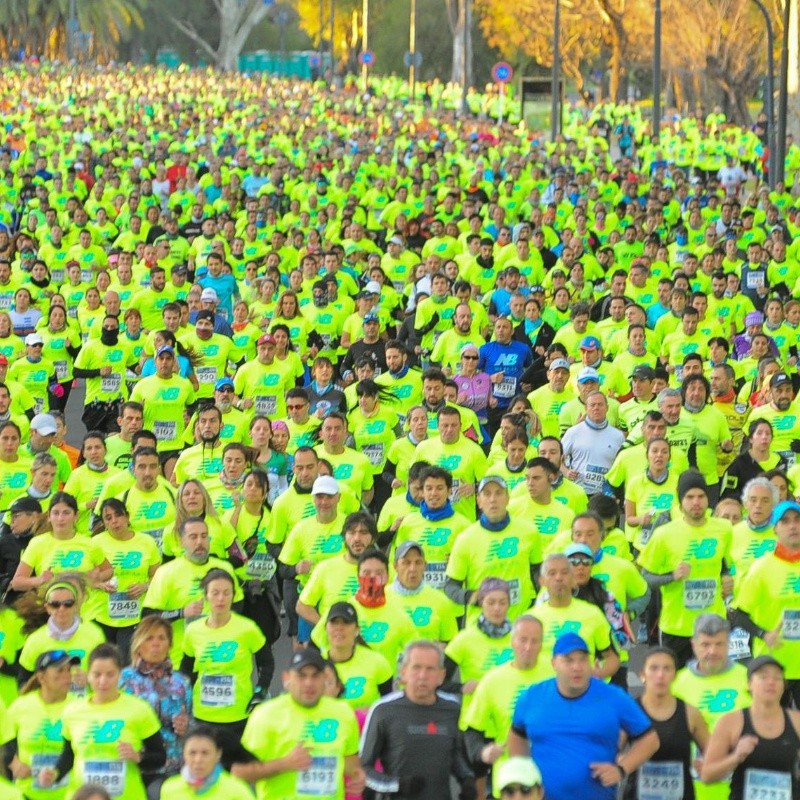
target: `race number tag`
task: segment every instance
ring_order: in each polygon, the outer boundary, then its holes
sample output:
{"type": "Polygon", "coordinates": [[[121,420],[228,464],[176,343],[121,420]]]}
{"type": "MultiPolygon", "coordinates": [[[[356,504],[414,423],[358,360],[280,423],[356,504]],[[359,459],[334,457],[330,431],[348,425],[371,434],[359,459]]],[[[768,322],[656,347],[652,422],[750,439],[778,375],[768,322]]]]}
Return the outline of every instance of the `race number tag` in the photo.
{"type": "Polygon", "coordinates": [[[68,369],[68,365],[66,361],[60,360],[54,362],[55,371],[56,377],[57,382],[61,382],[65,380],[67,376],[68,369]]]}
{"type": "Polygon", "coordinates": [[[215,384],[217,380],[217,368],[212,366],[210,367],[200,367],[196,368],[195,373],[199,384],[215,384]]]}
{"type": "Polygon", "coordinates": [[[139,618],[140,614],[140,598],[132,598],[125,592],[118,592],[108,595],[108,611],[109,617],[113,620],[135,620],[139,618]]]}
{"type": "Polygon", "coordinates": [[[153,427],[154,433],[158,441],[170,441],[175,439],[177,435],[177,421],[155,421],[153,427]]]}
{"type": "Polygon", "coordinates": [[[273,415],[276,413],[277,405],[277,400],[276,396],[257,396],[254,402],[256,413],[262,415],[273,415]]]}
{"type": "Polygon", "coordinates": [[[423,580],[425,584],[437,589],[443,589],[446,582],[446,562],[431,562],[426,564],[423,580]]]}
{"type": "Polygon", "coordinates": [[[786,609],[783,614],[782,638],[787,641],[800,641],[800,610],[790,610],[786,609]]]}
{"type": "Polygon", "coordinates": [[[584,487],[588,494],[596,494],[602,492],[606,473],[607,471],[605,467],[589,464],[587,464],[583,480],[584,487]]]}
{"type": "MultiPolygon", "coordinates": [[[[40,773],[45,769],[54,769],[59,759],[59,755],[50,753],[33,753],[31,759],[31,771],[34,788],[40,788],[38,781],[40,773]]],[[[60,788],[64,786],[68,783],[68,774],[50,788],[60,788]]]]}
{"type": "Polygon", "coordinates": [[[507,581],[509,587],[510,601],[510,605],[515,605],[519,604],[520,600],[520,583],[519,579],[512,579],[507,581]]]}
{"type": "Polygon", "coordinates": [[[684,794],[684,783],[683,766],[681,762],[647,762],[638,769],[638,794],[639,800],[683,800],[684,794]]]}
{"type": "Polygon", "coordinates": [[[125,762],[120,760],[111,761],[87,761],[84,765],[84,783],[100,786],[106,790],[110,796],[115,797],[122,795],[125,788],[125,762]]]}
{"type": "Polygon", "coordinates": [[[297,775],[296,791],[299,796],[327,796],[336,794],[337,780],[337,758],[333,756],[314,756],[310,767],[306,770],[299,771],[297,775]]]}
{"type": "Polygon", "coordinates": [[[80,273],[81,277],[81,281],[85,283],[92,283],[94,278],[94,270],[90,268],[82,268],[80,273]]]}
{"type": "Polygon", "coordinates": [[[118,373],[113,373],[110,375],[101,377],[101,392],[106,393],[119,393],[121,386],[121,375],[118,373]]]}
{"type": "Polygon", "coordinates": [[[201,705],[209,707],[228,707],[233,705],[234,701],[234,687],[232,675],[201,675],[201,705]]]}
{"type": "Polygon", "coordinates": [[[461,481],[457,479],[453,479],[452,488],[449,495],[449,499],[451,503],[456,503],[460,499],[458,493],[461,485],[461,481]]]}
{"type": "Polygon", "coordinates": [[[504,378],[504,380],[498,384],[494,385],[493,393],[495,397],[504,398],[512,398],[516,392],[517,379],[513,377],[504,378]]]}
{"type": "Polygon", "coordinates": [[[729,658],[737,661],[747,659],[751,657],[750,642],[750,636],[744,629],[737,627],[732,629],[730,636],[728,654],[729,658]]]}
{"type": "Polygon", "coordinates": [[[382,465],[384,460],[384,444],[380,443],[374,443],[372,444],[364,445],[362,449],[363,454],[367,457],[372,467],[378,467],[382,465]]]}
{"type": "Polygon", "coordinates": [[[275,559],[267,553],[257,552],[248,560],[246,567],[246,575],[251,578],[267,581],[271,579],[276,572],[277,566],[275,559]]]}
{"type": "Polygon", "coordinates": [[[692,610],[699,610],[708,608],[713,605],[716,598],[717,588],[717,581],[714,579],[703,579],[701,580],[686,580],[684,586],[684,604],[687,609],[692,610]]]}
{"type": "Polygon", "coordinates": [[[746,280],[746,288],[753,289],[763,288],[765,285],[765,276],[763,272],[754,272],[752,273],[748,273],[746,280]]]}
{"type": "Polygon", "coordinates": [[[750,769],[745,771],[744,800],[792,800],[792,781],[790,773],[764,770],[750,769]]]}

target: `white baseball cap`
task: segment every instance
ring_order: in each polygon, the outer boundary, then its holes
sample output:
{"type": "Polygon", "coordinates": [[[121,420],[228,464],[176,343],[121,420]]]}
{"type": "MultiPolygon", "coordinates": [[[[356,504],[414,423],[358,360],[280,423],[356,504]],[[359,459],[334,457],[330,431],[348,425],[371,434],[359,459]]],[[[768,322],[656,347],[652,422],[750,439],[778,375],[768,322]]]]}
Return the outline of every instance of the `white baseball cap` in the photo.
{"type": "Polygon", "coordinates": [[[316,478],[313,485],[311,495],[334,495],[339,494],[339,488],[338,483],[334,477],[323,475],[316,478]]]}

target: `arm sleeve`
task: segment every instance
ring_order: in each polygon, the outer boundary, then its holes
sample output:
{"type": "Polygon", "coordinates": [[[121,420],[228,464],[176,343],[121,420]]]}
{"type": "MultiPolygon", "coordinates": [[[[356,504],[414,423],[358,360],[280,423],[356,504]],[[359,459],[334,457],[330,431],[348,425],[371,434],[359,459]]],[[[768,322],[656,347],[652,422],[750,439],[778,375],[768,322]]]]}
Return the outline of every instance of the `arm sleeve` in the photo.
{"type": "Polygon", "coordinates": [[[463,587],[463,582],[448,577],[444,589],[445,593],[452,601],[461,606],[465,606],[469,597],[471,592],[463,587]]]}
{"type": "Polygon", "coordinates": [[[55,767],[56,775],[59,780],[65,775],[70,772],[74,764],[74,754],[70,740],[65,740],[65,745],[60,755],[55,767]]]}
{"type": "Polygon", "coordinates": [[[360,751],[361,762],[366,774],[366,785],[376,793],[392,794],[399,792],[399,778],[384,772],[379,771],[374,767],[380,759],[384,750],[385,740],[382,721],[371,711],[367,718],[362,735],[360,751]]]}
{"type": "Polygon", "coordinates": [[[480,771],[481,766],[485,767],[481,759],[481,753],[483,749],[490,741],[482,732],[470,727],[464,733],[464,741],[466,753],[474,771],[480,771]]]}
{"type": "Polygon", "coordinates": [[[650,572],[646,569],[642,569],[642,575],[652,591],[673,582],[673,578],[671,574],[657,574],[650,572]]]}

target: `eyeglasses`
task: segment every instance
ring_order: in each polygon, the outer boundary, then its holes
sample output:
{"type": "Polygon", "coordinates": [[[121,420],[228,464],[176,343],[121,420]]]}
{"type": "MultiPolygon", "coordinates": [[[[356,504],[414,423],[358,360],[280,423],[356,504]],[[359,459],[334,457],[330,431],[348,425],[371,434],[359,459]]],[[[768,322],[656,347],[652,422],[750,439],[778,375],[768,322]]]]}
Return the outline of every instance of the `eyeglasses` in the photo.
{"type": "Polygon", "coordinates": [[[61,601],[54,601],[50,600],[46,601],[46,605],[52,608],[57,609],[62,607],[66,608],[70,608],[74,607],[76,603],[76,599],[68,599],[61,601]]]}
{"type": "Polygon", "coordinates": [[[568,559],[570,563],[574,566],[586,566],[584,567],[592,566],[594,562],[591,558],[584,556],[573,556],[568,559]]]}
{"type": "Polygon", "coordinates": [[[292,410],[302,410],[306,405],[305,403],[302,403],[298,404],[287,404],[287,409],[291,411],[292,410]]]}
{"type": "Polygon", "coordinates": [[[503,788],[501,791],[501,795],[506,796],[512,796],[517,794],[521,794],[525,796],[531,795],[535,787],[529,786],[512,784],[503,788]]]}
{"type": "Polygon", "coordinates": [[[461,356],[462,360],[479,360],[479,356],[473,355],[465,355],[461,356]]]}

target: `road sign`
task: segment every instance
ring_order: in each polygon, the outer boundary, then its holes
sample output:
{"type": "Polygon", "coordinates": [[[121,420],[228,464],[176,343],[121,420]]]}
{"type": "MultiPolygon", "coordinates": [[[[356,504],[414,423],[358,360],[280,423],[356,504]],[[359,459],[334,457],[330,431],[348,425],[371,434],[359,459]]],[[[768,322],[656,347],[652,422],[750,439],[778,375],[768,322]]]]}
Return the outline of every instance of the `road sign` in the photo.
{"type": "Polygon", "coordinates": [[[315,54],[310,55],[308,60],[309,66],[316,68],[320,66],[321,60],[319,54],[313,53],[315,54]]]}
{"type": "Polygon", "coordinates": [[[417,69],[421,67],[423,59],[423,55],[419,52],[415,52],[407,51],[404,55],[404,64],[408,69],[412,66],[417,69]]]}
{"type": "Polygon", "coordinates": [[[359,56],[359,63],[367,67],[372,66],[375,62],[375,57],[373,52],[369,50],[362,52],[359,56]]]}
{"type": "Polygon", "coordinates": [[[492,77],[495,82],[503,84],[507,83],[513,78],[513,69],[507,62],[497,62],[492,69],[492,77]]]}

